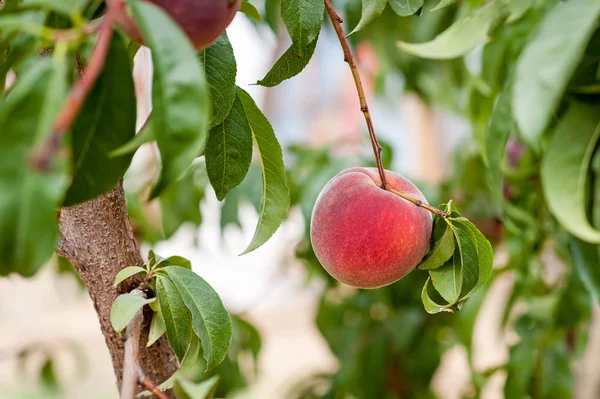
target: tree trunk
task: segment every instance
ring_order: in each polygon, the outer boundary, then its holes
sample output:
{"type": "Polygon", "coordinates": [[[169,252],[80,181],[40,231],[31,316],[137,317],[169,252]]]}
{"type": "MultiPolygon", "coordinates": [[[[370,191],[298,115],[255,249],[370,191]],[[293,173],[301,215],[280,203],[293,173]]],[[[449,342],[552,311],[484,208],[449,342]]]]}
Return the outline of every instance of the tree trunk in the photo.
{"type": "MultiPolygon", "coordinates": [[[[86,286],[98,315],[102,331],[111,355],[119,391],[121,386],[123,364],[124,342],[111,327],[110,318],[111,307],[116,297],[127,289],[125,286],[114,288],[113,283],[116,275],[124,266],[140,265],[144,263],[137,246],[127,213],[124,190],[121,182],[115,188],[96,199],[71,207],[62,209],[59,218],[60,237],[57,253],[70,261],[86,286]]],[[[140,342],[141,366],[147,377],[157,384],[161,383],[173,374],[178,366],[168,342],[164,336],[149,348],[146,348],[150,318],[145,315],[140,342]]]]}

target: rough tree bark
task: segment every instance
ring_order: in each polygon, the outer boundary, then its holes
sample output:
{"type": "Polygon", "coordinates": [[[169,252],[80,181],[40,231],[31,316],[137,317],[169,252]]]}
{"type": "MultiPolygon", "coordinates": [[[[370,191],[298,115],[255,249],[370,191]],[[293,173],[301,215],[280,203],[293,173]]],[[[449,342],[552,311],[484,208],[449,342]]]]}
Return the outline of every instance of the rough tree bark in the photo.
{"type": "MultiPolygon", "coordinates": [[[[110,309],[116,297],[129,287],[123,286],[114,289],[113,284],[116,274],[125,266],[140,265],[144,263],[139,251],[128,217],[122,184],[118,184],[115,188],[96,199],[76,206],[62,209],[59,217],[60,239],[56,252],[70,261],[86,286],[99,318],[101,329],[111,355],[118,386],[120,391],[122,379],[124,342],[111,327],[110,318],[110,309]]],[[[140,362],[145,375],[157,384],[163,382],[176,371],[178,365],[174,358],[173,353],[164,336],[149,348],[146,348],[150,318],[145,316],[140,343],[140,362]]]]}

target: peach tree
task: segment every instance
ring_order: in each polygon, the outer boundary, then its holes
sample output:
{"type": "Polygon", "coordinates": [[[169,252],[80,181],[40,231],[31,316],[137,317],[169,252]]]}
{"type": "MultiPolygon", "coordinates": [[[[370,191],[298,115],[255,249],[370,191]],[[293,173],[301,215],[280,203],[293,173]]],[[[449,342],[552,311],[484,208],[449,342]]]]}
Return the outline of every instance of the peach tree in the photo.
{"type": "MultiPolygon", "coordinates": [[[[170,0],[5,0],[0,11],[0,81],[8,83],[0,86],[0,246],[3,250],[0,275],[33,276],[55,253],[73,266],[93,300],[111,354],[121,398],[132,398],[142,390],[157,397],[204,398],[215,394],[217,375],[225,377],[236,367],[225,355],[245,345],[256,356],[261,343],[254,328],[239,317],[230,316],[213,288],[180,256],[163,258],[150,250],[146,260],[140,255],[139,240],[151,243],[172,236],[183,223],[201,224],[200,204],[209,183],[222,205],[221,225],[236,221],[240,201],[254,201],[260,220],[244,254],[259,248],[276,232],[291,206],[298,206],[312,227],[296,251],[311,272],[326,278],[329,293],[342,283],[363,289],[337,302],[322,298],[317,323],[341,362],[340,371],[329,379],[327,398],[431,397],[428,385],[448,342],[463,343],[471,356],[474,322],[491,284],[506,271],[516,276],[503,320],[507,324],[518,302],[529,305],[514,323],[522,340],[511,348],[508,363],[481,372],[470,363],[473,395],[479,395],[489,377],[499,370],[507,371],[506,397],[570,395],[573,382],[571,363],[581,352],[592,302],[600,290],[598,266],[597,145],[600,132],[598,97],[600,78],[600,3],[594,0],[492,0],[488,1],[372,0],[337,2],[326,0],[170,0]],[[323,26],[331,26],[340,44],[339,60],[350,65],[373,158],[334,158],[327,152],[296,146],[286,149],[296,160],[287,166],[274,130],[251,96],[236,84],[236,60],[225,30],[239,10],[258,24],[268,23],[277,31],[282,23],[292,44],[256,83],[270,88],[301,73],[313,57],[323,26]],[[470,120],[476,151],[459,151],[452,177],[430,199],[442,204],[434,207],[413,183],[390,171],[376,131],[351,44],[369,43],[381,64],[380,78],[395,74],[405,77],[405,90],[415,92],[428,104],[442,104],[470,120]],[[142,44],[150,49],[152,60],[152,112],[136,132],[136,93],[132,75],[133,59],[142,44]],[[136,150],[154,147],[156,173],[150,184],[126,195],[122,184],[136,150]],[[544,252],[549,250],[571,267],[554,283],[544,280],[544,252]],[[150,201],[161,206],[161,229],[152,228],[143,210],[150,201]],[[508,253],[508,264],[494,268],[491,241],[508,253]],[[197,385],[186,378],[197,365],[208,371],[197,385]],[[452,331],[449,340],[439,340],[440,333],[452,331]]],[[[311,384],[293,394],[313,396],[311,384]]]]}

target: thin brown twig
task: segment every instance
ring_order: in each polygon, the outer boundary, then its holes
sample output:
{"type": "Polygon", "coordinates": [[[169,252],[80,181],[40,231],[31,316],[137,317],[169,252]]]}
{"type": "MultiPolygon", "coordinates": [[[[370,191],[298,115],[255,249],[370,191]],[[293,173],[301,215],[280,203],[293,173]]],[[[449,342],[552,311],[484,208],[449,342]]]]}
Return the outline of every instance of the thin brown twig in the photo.
{"type": "Polygon", "coordinates": [[[395,190],[390,187],[386,190],[414,204],[419,207],[423,208],[429,211],[435,215],[440,217],[445,218],[449,217],[449,214],[445,211],[441,210],[426,203],[421,200],[415,199],[405,195],[395,190]]]}
{"type": "MultiPolygon", "coordinates": [[[[121,391],[120,399],[135,399],[137,391],[137,386],[139,378],[139,352],[141,328],[143,319],[143,307],[137,311],[134,317],[128,325],[126,331],[126,336],[124,352],[123,369],[121,391]]],[[[146,297],[145,293],[138,289],[134,289],[130,293],[139,295],[145,299],[146,297]]]]}
{"type": "Polygon", "coordinates": [[[160,390],[160,388],[144,374],[140,367],[138,370],[138,380],[141,385],[152,393],[156,398],[161,399],[168,399],[165,393],[160,390]]]}
{"type": "Polygon", "coordinates": [[[348,64],[351,70],[356,87],[360,103],[360,107],[365,119],[367,126],[378,169],[382,184],[382,189],[387,189],[388,185],[386,179],[381,156],[382,149],[377,139],[373,125],[360,75],[350,47],[341,25],[342,21],[329,0],[324,0],[325,6],[333,25],[334,29],[342,47],[344,59],[348,64]]]}
{"type": "Polygon", "coordinates": [[[90,56],[86,72],[75,84],[71,91],[67,100],[63,105],[56,119],[52,130],[47,138],[33,153],[31,157],[31,162],[33,167],[39,170],[49,170],[51,166],[51,162],[52,158],[60,146],[61,140],[77,116],[87,96],[91,90],[99,75],[103,69],[113,31],[113,21],[110,13],[106,15],[101,23],[99,36],[90,56]]]}
{"type": "Polygon", "coordinates": [[[71,41],[76,39],[83,35],[89,35],[94,33],[98,31],[101,27],[103,23],[102,17],[97,19],[93,20],[78,28],[64,29],[57,29],[52,32],[52,41],[71,41]]]}

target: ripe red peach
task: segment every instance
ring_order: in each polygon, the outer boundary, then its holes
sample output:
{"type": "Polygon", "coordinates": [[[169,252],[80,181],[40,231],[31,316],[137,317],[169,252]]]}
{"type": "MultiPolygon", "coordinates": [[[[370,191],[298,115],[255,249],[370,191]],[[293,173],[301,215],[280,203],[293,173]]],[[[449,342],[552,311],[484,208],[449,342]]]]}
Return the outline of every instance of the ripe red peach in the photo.
{"type": "MultiPolygon", "coordinates": [[[[353,167],[345,170],[333,177],[320,193],[313,210],[311,225],[311,240],[316,256],[328,273],[340,282],[359,288],[377,288],[396,282],[415,268],[427,252],[432,232],[432,215],[427,211],[393,193],[381,188],[381,181],[376,168],[353,167]]],[[[417,187],[407,179],[393,172],[384,171],[389,187],[402,194],[426,203],[426,199],[417,187]]]]}
{"type": "MultiPolygon", "coordinates": [[[[208,47],[223,33],[234,17],[241,4],[241,0],[146,0],[160,7],[181,27],[198,50],[208,47]]],[[[129,37],[138,42],[143,43],[142,34],[127,10],[126,0],[107,0],[108,5],[117,23],[129,37]]]]}

